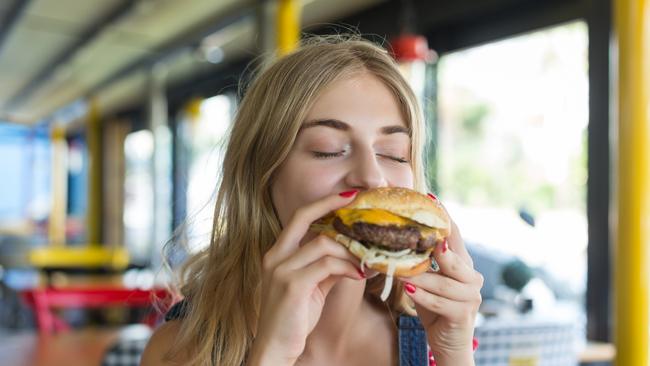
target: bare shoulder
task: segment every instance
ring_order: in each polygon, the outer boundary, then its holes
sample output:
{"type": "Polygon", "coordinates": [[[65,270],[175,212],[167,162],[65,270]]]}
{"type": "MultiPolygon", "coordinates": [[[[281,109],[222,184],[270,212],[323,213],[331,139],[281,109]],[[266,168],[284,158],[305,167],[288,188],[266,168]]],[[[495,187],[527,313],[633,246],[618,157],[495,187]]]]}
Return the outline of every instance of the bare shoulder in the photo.
{"type": "Polygon", "coordinates": [[[141,359],[141,366],[158,365],[174,365],[183,364],[183,360],[179,358],[172,360],[170,360],[165,357],[167,353],[172,347],[180,332],[181,324],[182,320],[173,320],[164,323],[154,331],[146,346],[141,359]]]}

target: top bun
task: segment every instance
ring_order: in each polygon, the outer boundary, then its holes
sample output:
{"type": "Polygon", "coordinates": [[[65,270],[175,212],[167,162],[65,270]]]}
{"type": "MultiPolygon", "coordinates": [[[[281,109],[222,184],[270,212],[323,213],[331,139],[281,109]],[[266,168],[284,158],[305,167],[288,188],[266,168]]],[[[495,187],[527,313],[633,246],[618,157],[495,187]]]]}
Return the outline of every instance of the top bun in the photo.
{"type": "Polygon", "coordinates": [[[450,231],[450,219],[446,212],[440,203],[426,195],[410,189],[398,187],[382,187],[359,192],[351,203],[344,208],[351,209],[382,209],[432,228],[438,229],[443,236],[448,236],[450,231]]]}

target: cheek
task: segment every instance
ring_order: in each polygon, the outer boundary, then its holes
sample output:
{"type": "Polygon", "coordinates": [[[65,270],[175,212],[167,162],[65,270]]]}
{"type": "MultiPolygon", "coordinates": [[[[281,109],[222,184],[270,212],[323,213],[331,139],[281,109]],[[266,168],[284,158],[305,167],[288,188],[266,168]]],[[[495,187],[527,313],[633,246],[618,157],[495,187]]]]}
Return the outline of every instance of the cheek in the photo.
{"type": "Polygon", "coordinates": [[[402,166],[396,167],[393,169],[389,169],[386,174],[389,186],[404,187],[414,189],[414,175],[413,171],[410,166],[405,164],[402,166]]]}
{"type": "Polygon", "coordinates": [[[301,184],[305,185],[305,190],[310,193],[310,197],[314,200],[327,196],[333,192],[334,188],[338,186],[345,175],[345,171],[342,168],[343,164],[320,165],[318,164],[306,164],[299,170],[301,184]]]}
{"type": "Polygon", "coordinates": [[[340,169],[323,167],[316,164],[310,164],[299,159],[291,159],[281,168],[273,187],[273,201],[279,216],[281,222],[284,228],[297,208],[302,207],[326,196],[332,193],[340,180],[340,169]]]}

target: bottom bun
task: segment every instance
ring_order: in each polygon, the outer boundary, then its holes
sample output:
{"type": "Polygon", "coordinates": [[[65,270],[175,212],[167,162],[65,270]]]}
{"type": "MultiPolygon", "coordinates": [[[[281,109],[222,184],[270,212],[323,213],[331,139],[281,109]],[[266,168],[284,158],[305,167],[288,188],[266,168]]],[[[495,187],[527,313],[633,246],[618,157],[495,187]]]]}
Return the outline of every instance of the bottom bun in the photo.
{"type": "Polygon", "coordinates": [[[409,277],[426,272],[431,265],[431,260],[430,256],[433,248],[419,254],[412,252],[404,251],[404,254],[400,255],[376,248],[368,248],[359,242],[345,235],[341,234],[330,227],[319,232],[333,239],[343,245],[354,255],[361,260],[361,264],[371,269],[389,276],[404,277],[409,277]],[[391,274],[391,261],[394,266],[394,272],[391,274]]]}

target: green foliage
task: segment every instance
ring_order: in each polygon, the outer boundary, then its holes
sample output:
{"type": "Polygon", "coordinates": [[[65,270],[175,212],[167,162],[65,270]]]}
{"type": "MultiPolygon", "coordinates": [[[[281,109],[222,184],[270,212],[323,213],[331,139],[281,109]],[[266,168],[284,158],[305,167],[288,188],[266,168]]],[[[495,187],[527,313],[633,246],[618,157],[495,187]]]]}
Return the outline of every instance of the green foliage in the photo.
{"type": "Polygon", "coordinates": [[[489,105],[482,103],[478,103],[467,107],[468,108],[464,109],[461,117],[462,128],[465,135],[470,138],[478,138],[482,137],[483,133],[483,124],[484,120],[489,113],[489,105]]]}

